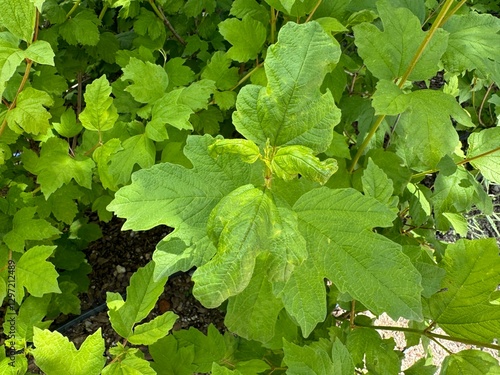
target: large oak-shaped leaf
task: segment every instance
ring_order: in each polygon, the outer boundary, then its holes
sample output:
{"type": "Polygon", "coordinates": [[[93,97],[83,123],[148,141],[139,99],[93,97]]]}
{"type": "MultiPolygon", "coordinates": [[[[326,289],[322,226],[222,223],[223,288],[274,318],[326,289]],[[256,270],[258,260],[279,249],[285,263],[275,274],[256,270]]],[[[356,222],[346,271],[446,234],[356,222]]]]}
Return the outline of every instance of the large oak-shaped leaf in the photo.
{"type": "MultiPolygon", "coordinates": [[[[353,27],[355,39],[359,54],[368,68],[377,78],[392,80],[402,76],[412,61],[427,33],[421,30],[421,21],[408,9],[394,7],[388,0],[379,0],[377,4],[377,9],[383,24],[383,32],[376,26],[366,22],[353,27]]],[[[446,52],[448,34],[439,28],[423,52],[408,78],[410,80],[424,80],[433,76],[438,69],[439,58],[446,52]]]]}
{"type": "Polygon", "coordinates": [[[247,85],[241,89],[236,102],[237,111],[232,115],[235,126],[242,135],[260,145],[265,145],[267,138],[273,146],[289,144],[307,146],[317,153],[326,150],[332,139],[333,126],[340,121],[340,112],[336,106],[330,91],[322,95],[319,89],[327,72],[340,58],[340,49],[316,22],[299,25],[291,22],[282,27],[276,44],[269,47],[264,65],[268,81],[267,87],[247,85]]]}
{"type": "Polygon", "coordinates": [[[177,229],[160,243],[159,251],[155,252],[154,259],[157,266],[155,270],[155,279],[159,277],[176,271],[176,262],[183,269],[197,265],[203,260],[209,260],[215,250],[212,243],[207,239],[206,228],[209,214],[218,202],[226,195],[238,187],[250,183],[259,183],[263,176],[262,166],[258,164],[250,165],[231,155],[221,155],[215,159],[209,155],[208,147],[213,141],[212,136],[189,136],[184,152],[193,165],[192,169],[169,163],[158,164],[148,169],[140,170],[132,175],[132,183],[120,189],[108,208],[115,212],[117,216],[127,218],[123,229],[146,230],[162,224],[177,229]]]}
{"type": "Polygon", "coordinates": [[[390,227],[395,216],[389,209],[373,198],[367,197],[352,189],[339,189],[317,188],[300,197],[293,207],[299,218],[299,228],[306,240],[310,259],[302,265],[309,265],[308,269],[297,270],[297,274],[307,275],[310,280],[317,280],[313,288],[312,281],[308,290],[300,289],[300,283],[294,283],[295,274],[291,277],[290,286],[285,286],[284,295],[285,307],[298,321],[307,335],[319,320],[315,310],[320,309],[326,314],[326,305],[310,304],[312,296],[319,295],[324,296],[325,292],[321,282],[326,276],[343,292],[347,292],[355,299],[360,301],[376,314],[386,312],[392,317],[396,318],[400,316],[417,320],[422,318],[420,295],[422,290],[421,277],[407,256],[403,254],[399,245],[372,231],[372,227],[390,227]],[[291,297],[293,304],[285,302],[291,297]],[[316,321],[310,318],[315,317],[316,321]]]}
{"type": "Polygon", "coordinates": [[[441,285],[443,290],[432,297],[429,304],[431,318],[449,335],[470,339],[490,342],[494,339],[500,337],[500,305],[490,303],[490,299],[500,282],[500,258],[498,254],[498,248],[493,238],[470,241],[466,240],[461,240],[447,248],[442,264],[446,271],[446,275],[441,285]]]}

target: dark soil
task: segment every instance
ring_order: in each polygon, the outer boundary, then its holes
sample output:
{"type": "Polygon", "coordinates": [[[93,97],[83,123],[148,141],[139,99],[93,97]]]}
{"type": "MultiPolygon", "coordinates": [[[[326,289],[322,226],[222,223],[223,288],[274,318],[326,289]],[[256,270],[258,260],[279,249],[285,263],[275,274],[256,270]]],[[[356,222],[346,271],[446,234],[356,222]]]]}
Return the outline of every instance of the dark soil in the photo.
{"type": "MultiPolygon", "coordinates": [[[[89,311],[91,315],[81,321],[77,316],[63,316],[57,319],[49,329],[53,330],[57,329],[78,347],[88,336],[101,327],[107,350],[118,342],[124,340],[112,329],[107,313],[106,302],[106,291],[117,292],[123,294],[128,286],[130,277],[138,268],[147,264],[150,260],[157,243],[172,230],[163,226],[145,232],[121,231],[124,220],[114,218],[108,223],[101,223],[103,237],[92,243],[85,251],[89,263],[92,267],[92,272],[89,276],[91,287],[87,293],[80,295],[82,315],[89,311]]],[[[208,309],[202,306],[193,296],[191,292],[193,285],[190,272],[174,275],[170,277],[154,309],[146,319],[150,320],[167,311],[174,311],[179,317],[173,329],[176,330],[194,327],[205,333],[209,324],[213,324],[222,332],[225,328],[223,323],[224,313],[217,309],[208,309]]],[[[31,362],[29,370],[35,373],[43,373],[31,362]]],[[[111,359],[107,351],[108,362],[111,359]]],[[[141,348],[144,352],[147,348],[141,348]]]]}

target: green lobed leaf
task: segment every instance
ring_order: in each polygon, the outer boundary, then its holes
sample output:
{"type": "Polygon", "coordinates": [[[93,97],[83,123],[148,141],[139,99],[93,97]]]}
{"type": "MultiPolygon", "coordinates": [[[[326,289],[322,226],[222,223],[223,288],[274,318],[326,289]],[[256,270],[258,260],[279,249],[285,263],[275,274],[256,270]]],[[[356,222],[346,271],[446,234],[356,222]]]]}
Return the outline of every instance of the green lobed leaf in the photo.
{"type": "Polygon", "coordinates": [[[496,46],[500,44],[500,20],[495,16],[488,14],[479,14],[475,12],[470,12],[466,14],[455,14],[443,25],[443,29],[450,33],[448,45],[446,52],[443,56],[443,62],[446,69],[452,72],[461,73],[465,70],[471,70],[476,69],[486,76],[490,75],[491,71],[489,61],[494,60],[497,65],[500,61],[500,53],[496,46]]]}
{"type": "Polygon", "coordinates": [[[495,183],[500,184],[500,127],[493,127],[495,128],[485,129],[479,132],[471,134],[468,139],[469,146],[467,153],[467,159],[474,159],[470,161],[471,165],[480,170],[483,176],[490,181],[495,183]]]}
{"type": "MultiPolygon", "coordinates": [[[[409,66],[420,45],[428,32],[421,31],[421,21],[408,9],[395,7],[387,0],[378,0],[377,9],[383,24],[383,31],[369,23],[363,23],[353,27],[355,42],[358,48],[358,52],[367,68],[379,79],[393,80],[401,77],[409,66]]],[[[408,77],[409,81],[424,80],[430,78],[435,75],[440,59],[447,47],[448,33],[438,28],[408,77]]]]}
{"type": "Polygon", "coordinates": [[[352,189],[338,189],[318,188],[310,191],[298,199],[293,208],[298,214],[301,231],[307,242],[309,256],[315,260],[316,271],[312,269],[309,277],[321,278],[327,277],[343,292],[347,292],[377,314],[385,311],[394,318],[401,316],[415,320],[422,319],[422,311],[420,299],[421,288],[421,276],[401,250],[400,246],[384,237],[371,231],[373,227],[390,227],[395,215],[387,208],[372,198],[366,197],[352,189]]]}
{"type": "Polygon", "coordinates": [[[248,15],[253,18],[261,22],[265,25],[267,25],[269,21],[269,12],[263,4],[259,4],[256,0],[234,0],[231,5],[230,14],[235,16],[241,19],[248,15]]]}
{"type": "Polygon", "coordinates": [[[60,119],[61,123],[54,123],[52,124],[54,128],[60,135],[64,137],[69,138],[73,137],[80,133],[83,128],[81,124],[76,122],[76,114],[72,108],[67,108],[63,114],[62,114],[60,119]]]}
{"type": "MultiPolygon", "coordinates": [[[[187,255],[186,263],[193,257],[210,257],[214,250],[213,245],[207,238],[206,227],[210,213],[220,199],[239,186],[255,181],[262,180],[263,171],[261,166],[254,164],[250,165],[231,155],[222,155],[214,160],[208,153],[208,147],[213,141],[212,136],[189,136],[184,152],[194,166],[192,169],[169,163],[158,164],[148,170],[142,170],[135,173],[132,178],[132,184],[119,190],[107,209],[114,211],[117,216],[127,218],[123,229],[144,230],[163,224],[177,229],[164,240],[167,249],[170,239],[177,239],[179,256],[187,255]]],[[[172,271],[168,262],[161,262],[157,275],[167,270],[172,271]]]]}
{"type": "Polygon", "coordinates": [[[441,265],[446,270],[446,275],[441,285],[442,291],[434,295],[429,302],[430,317],[447,333],[451,336],[489,342],[499,337],[500,327],[500,306],[490,304],[490,294],[495,291],[500,283],[500,259],[498,255],[498,248],[494,238],[472,240],[461,240],[448,246],[441,265]]]}
{"type": "Polygon", "coordinates": [[[460,165],[453,173],[448,173],[443,171],[438,174],[435,182],[434,191],[430,199],[434,206],[434,210],[437,229],[445,231],[449,229],[449,220],[443,217],[444,213],[457,213],[462,214],[470,210],[474,203],[478,204],[480,193],[484,194],[483,188],[467,170],[460,165]]]}
{"type": "MultiPolygon", "coordinates": [[[[107,170],[113,186],[125,185],[129,182],[133,171],[136,164],[145,169],[154,165],[156,153],[153,141],[152,141],[144,134],[138,134],[126,139],[121,145],[116,153],[113,153],[109,158],[109,165],[107,170]]],[[[117,146],[115,143],[113,146],[117,146]]]]}
{"type": "Polygon", "coordinates": [[[131,57],[126,67],[123,68],[123,74],[122,79],[134,82],[124,89],[133,96],[135,100],[141,103],[152,103],[154,102],[163,96],[169,84],[169,78],[165,70],[161,66],[148,62],[144,62],[134,57],[131,57]]]}
{"type": "Polygon", "coordinates": [[[491,354],[478,350],[463,350],[461,351],[450,355],[445,358],[441,367],[440,375],[459,375],[463,374],[478,375],[496,375],[500,374],[500,367],[497,359],[491,356],[491,354]]]}
{"type": "Polygon", "coordinates": [[[150,353],[154,360],[151,365],[158,375],[169,375],[173,373],[180,375],[191,375],[196,372],[198,366],[193,363],[195,358],[195,345],[182,346],[178,345],[178,342],[172,334],[159,340],[148,348],[150,353]]]}
{"type": "Polygon", "coordinates": [[[466,126],[474,126],[466,112],[460,106],[453,96],[436,90],[419,90],[405,95],[393,82],[382,80],[377,85],[377,90],[373,98],[373,105],[377,114],[394,115],[402,113],[395,129],[396,135],[395,139],[397,154],[405,160],[407,165],[418,171],[434,169],[442,158],[453,153],[459,143],[458,135],[450,119],[450,115],[458,122],[466,126]]]}
{"type": "Polygon", "coordinates": [[[57,246],[36,246],[31,248],[23,254],[17,263],[16,268],[16,275],[17,281],[20,285],[25,287],[30,294],[36,297],[41,297],[47,293],[62,293],[58,285],[57,278],[59,275],[56,271],[54,265],[46,260],[52,254],[56,247],[57,246]]]}
{"type": "Polygon", "coordinates": [[[77,44],[96,46],[99,40],[99,33],[98,26],[101,22],[93,11],[89,10],[83,10],[76,15],[68,19],[59,26],[59,32],[62,38],[71,45],[79,45],[77,44]]]}
{"type": "Polygon", "coordinates": [[[0,9],[3,9],[0,13],[0,25],[6,28],[18,38],[30,44],[32,41],[35,25],[36,17],[36,9],[32,0],[20,0],[16,1],[6,0],[0,0],[0,9]]]}
{"type": "Polygon", "coordinates": [[[167,335],[174,325],[178,317],[177,315],[170,311],[156,317],[149,322],[135,326],[134,330],[133,335],[128,337],[128,341],[136,345],[150,345],[154,343],[163,337],[167,335]]]}
{"type": "Polygon", "coordinates": [[[346,346],[349,351],[356,366],[360,368],[366,367],[369,373],[378,374],[399,375],[402,361],[394,349],[394,342],[392,338],[383,340],[377,331],[369,328],[359,328],[349,332],[346,342],[346,346]]]}
{"type": "Polygon", "coordinates": [[[118,293],[107,292],[108,315],[114,330],[123,337],[141,343],[140,340],[146,340],[149,345],[154,338],[154,333],[150,330],[159,329],[163,329],[169,322],[164,319],[170,320],[171,316],[169,314],[150,324],[139,329],[138,336],[134,338],[135,331],[133,331],[134,325],[144,319],[154,307],[158,298],[163,291],[164,285],[166,281],[166,276],[155,281],[153,277],[154,263],[150,262],[144,267],[139,268],[130,279],[130,285],[126,288],[127,298],[125,302],[118,293]],[[151,336],[145,332],[150,331],[151,336]]]}
{"type": "MultiPolygon", "coordinates": [[[[170,59],[169,59],[165,65],[165,70],[167,74],[169,81],[167,91],[171,91],[174,87],[185,86],[193,81],[196,76],[189,66],[183,66],[186,60],[180,57],[175,57],[170,59]]],[[[201,78],[206,78],[205,76],[201,78]]]]}
{"type": "Polygon", "coordinates": [[[276,321],[280,312],[283,308],[283,304],[281,300],[273,295],[272,286],[267,277],[267,257],[262,257],[257,260],[253,276],[248,285],[241,293],[229,299],[226,315],[224,321],[225,326],[232,332],[246,339],[259,341],[265,343],[274,337],[276,321]]]}
{"type": "Polygon", "coordinates": [[[111,96],[111,87],[105,75],[103,75],[98,79],[94,80],[91,84],[86,87],[86,91],[84,95],[86,106],[79,116],[79,118],[82,124],[86,129],[99,132],[109,130],[113,127],[118,118],[117,110],[113,103],[113,99],[111,96]]]}
{"type": "Polygon", "coordinates": [[[372,197],[376,199],[382,203],[388,203],[394,191],[393,186],[392,180],[390,180],[385,172],[375,164],[370,157],[368,161],[367,168],[363,172],[363,174],[361,178],[363,186],[363,190],[365,194],[372,197]]]}
{"type": "Polygon", "coordinates": [[[101,336],[101,330],[100,328],[94,333],[86,338],[78,350],[75,347],[68,339],[57,332],[51,332],[48,330],[41,330],[35,327],[34,330],[34,342],[35,348],[32,352],[37,366],[43,371],[48,374],[89,375],[96,375],[100,374],[105,362],[104,352],[105,348],[104,340],[101,336]]]}
{"type": "Polygon", "coordinates": [[[327,352],[319,348],[314,348],[310,346],[304,346],[302,347],[284,340],[284,344],[283,348],[284,352],[284,362],[288,368],[286,373],[292,375],[330,375],[335,373],[333,362],[327,352]]]}
{"type": "Polygon", "coordinates": [[[277,43],[268,49],[265,64],[265,68],[268,80],[268,87],[246,85],[241,89],[236,102],[237,111],[232,115],[235,128],[248,139],[263,147],[269,138],[271,146],[292,145],[301,145],[311,148],[316,153],[326,150],[331,141],[333,128],[340,120],[340,111],[336,108],[330,91],[322,95],[319,89],[324,77],[331,65],[336,63],[340,56],[340,49],[315,21],[300,25],[290,22],[281,28],[277,43]]]}
{"type": "Polygon", "coordinates": [[[64,184],[68,184],[73,179],[81,186],[90,189],[92,180],[92,173],[95,163],[89,158],[80,159],[71,157],[68,153],[68,143],[63,139],[52,137],[47,140],[43,145],[39,158],[33,151],[26,149],[23,151],[22,160],[26,169],[37,176],[37,183],[40,184],[42,193],[47,198],[64,184]]]}
{"type": "Polygon", "coordinates": [[[12,220],[12,230],[3,236],[3,240],[8,247],[13,251],[22,252],[24,251],[25,243],[26,241],[35,240],[41,240],[48,239],[61,233],[47,221],[42,219],[33,219],[36,212],[36,207],[24,207],[15,213],[12,220]]]}
{"type": "Polygon", "coordinates": [[[202,78],[207,79],[214,81],[217,88],[221,90],[229,90],[237,84],[239,79],[238,68],[234,67],[230,67],[232,61],[228,54],[221,51],[216,51],[212,56],[209,62],[203,71],[201,75],[202,78]]]}
{"type": "Polygon", "coordinates": [[[144,359],[134,355],[126,355],[125,358],[110,364],[105,367],[102,371],[101,375],[154,375],[158,374],[151,368],[151,363],[144,359]]]}
{"type": "MultiPolygon", "coordinates": [[[[43,320],[47,314],[48,307],[51,300],[51,295],[45,294],[43,297],[39,298],[33,296],[29,296],[23,300],[18,312],[16,320],[16,335],[18,339],[23,339],[28,342],[33,342],[33,328],[36,327],[42,329],[47,329],[53,321],[43,321],[43,320]]],[[[4,322],[4,329],[6,328],[4,322]]]]}
{"type": "Polygon", "coordinates": [[[214,375],[243,375],[238,369],[233,370],[223,366],[218,365],[217,363],[213,363],[212,368],[210,373],[214,375]]]}
{"type": "Polygon", "coordinates": [[[265,26],[260,22],[246,15],[241,21],[235,18],[229,18],[223,21],[218,24],[219,31],[226,40],[232,44],[232,47],[227,51],[227,56],[232,59],[241,62],[245,62],[251,59],[255,59],[260,51],[266,39],[267,35],[265,26]]]}
{"type": "Polygon", "coordinates": [[[271,165],[272,172],[276,174],[276,176],[285,180],[290,180],[295,178],[299,175],[309,180],[317,182],[324,185],[328,180],[338,169],[337,161],[334,159],[321,160],[313,155],[313,150],[304,146],[294,145],[296,146],[287,146],[279,148],[272,158],[271,165]]]}
{"type": "Polygon", "coordinates": [[[53,106],[54,102],[50,95],[45,92],[34,89],[30,87],[27,87],[19,94],[16,103],[16,107],[8,112],[6,116],[9,127],[17,133],[22,133],[22,131],[36,135],[41,134],[46,134],[50,128],[49,119],[52,117],[45,107],[53,106]]]}

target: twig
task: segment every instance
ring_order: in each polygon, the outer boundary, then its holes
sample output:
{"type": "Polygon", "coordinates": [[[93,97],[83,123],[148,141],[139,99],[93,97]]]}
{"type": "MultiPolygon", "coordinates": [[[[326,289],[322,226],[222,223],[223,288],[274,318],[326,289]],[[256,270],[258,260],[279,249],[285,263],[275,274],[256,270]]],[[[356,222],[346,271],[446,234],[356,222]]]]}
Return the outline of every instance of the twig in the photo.
{"type": "Polygon", "coordinates": [[[187,44],[185,40],[180,36],[171,24],[161,9],[157,7],[153,0],[149,0],[149,2],[154,11],[157,15],[157,16],[161,18],[164,23],[169,29],[177,40],[183,45],[187,44]]]}

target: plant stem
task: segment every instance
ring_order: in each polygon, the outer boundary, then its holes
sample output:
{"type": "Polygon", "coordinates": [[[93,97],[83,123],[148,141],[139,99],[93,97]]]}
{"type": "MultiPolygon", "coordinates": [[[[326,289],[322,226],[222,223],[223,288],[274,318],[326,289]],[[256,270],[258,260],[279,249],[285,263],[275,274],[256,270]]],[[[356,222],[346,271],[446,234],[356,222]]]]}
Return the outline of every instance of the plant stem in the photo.
{"type": "Polygon", "coordinates": [[[233,91],[237,88],[248,79],[250,78],[252,74],[253,74],[259,69],[263,66],[263,63],[259,63],[250,71],[243,77],[242,77],[236,85],[232,87],[229,91],[233,91]]]}
{"type": "Polygon", "coordinates": [[[103,18],[105,14],[108,9],[108,6],[106,5],[105,4],[101,11],[98,18],[102,21],[103,18]]]}
{"type": "Polygon", "coordinates": [[[273,44],[274,44],[275,40],[276,26],[276,20],[277,20],[275,8],[273,7],[272,6],[270,10],[271,12],[271,21],[270,19],[271,27],[271,38],[270,43],[273,44]]]}
{"type": "MultiPolygon", "coordinates": [[[[458,166],[463,165],[472,161],[494,153],[500,151],[500,147],[497,147],[497,148],[490,150],[478,155],[468,158],[462,160],[456,163],[454,163],[458,166]]],[[[423,177],[428,174],[432,174],[437,172],[440,170],[438,169],[431,169],[433,170],[429,170],[415,174],[411,176],[411,180],[417,180],[423,177]]]]}
{"type": "MultiPolygon", "coordinates": [[[[454,0],[446,0],[446,1],[443,7],[440,11],[436,19],[417,50],[410,63],[410,64],[399,81],[398,87],[402,88],[405,82],[411,74],[433,36],[442,23],[444,18],[446,15],[454,0]]],[[[359,148],[355,156],[349,169],[349,173],[352,173],[364,151],[386,116],[387,115],[380,115],[375,122],[359,148]]],[[[455,6],[454,11],[459,10],[455,6]]]]}
{"type": "Polygon", "coordinates": [[[77,0],[73,6],[67,14],[66,16],[66,20],[69,19],[70,16],[75,12],[79,5],[81,1],[82,0],[77,0]]]}
{"type": "Polygon", "coordinates": [[[372,326],[357,324],[355,325],[359,327],[370,328],[380,330],[396,331],[413,333],[428,337],[432,339],[442,339],[444,340],[458,342],[466,344],[471,345],[490,348],[496,350],[500,350],[500,345],[490,343],[486,343],[474,340],[469,339],[465,339],[457,337],[438,334],[432,332],[428,332],[416,329],[406,327],[384,326],[372,326]]]}
{"type": "Polygon", "coordinates": [[[187,43],[177,32],[171,24],[161,9],[157,7],[153,0],[148,0],[150,4],[154,11],[157,15],[169,29],[177,40],[183,45],[186,45],[187,43]]]}
{"type": "Polygon", "coordinates": [[[305,23],[309,22],[316,11],[322,2],[322,0],[318,0],[318,1],[307,18],[305,22],[305,23]]]}

